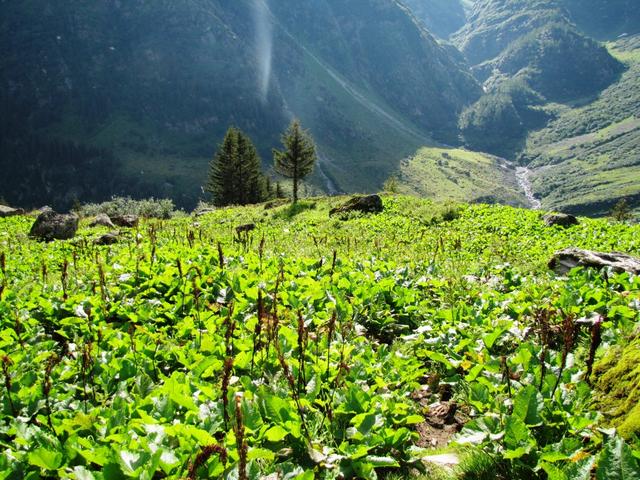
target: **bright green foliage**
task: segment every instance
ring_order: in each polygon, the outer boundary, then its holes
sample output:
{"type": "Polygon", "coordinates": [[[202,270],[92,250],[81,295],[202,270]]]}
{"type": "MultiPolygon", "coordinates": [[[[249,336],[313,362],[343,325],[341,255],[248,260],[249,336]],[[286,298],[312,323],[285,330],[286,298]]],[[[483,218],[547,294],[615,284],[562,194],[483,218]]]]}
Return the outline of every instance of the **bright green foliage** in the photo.
{"type": "Polygon", "coordinates": [[[210,165],[209,178],[205,189],[213,196],[213,203],[218,206],[233,205],[245,205],[259,202],[265,200],[267,188],[265,178],[261,171],[260,160],[255,147],[248,136],[238,129],[231,126],[227,132],[215,156],[210,165]]]}
{"type": "Polygon", "coordinates": [[[43,244],[26,238],[33,219],[20,217],[0,220],[0,353],[3,381],[0,385],[0,472],[6,478],[226,478],[238,478],[242,450],[237,447],[237,420],[242,417],[248,478],[379,478],[391,471],[404,478],[432,452],[417,447],[416,425],[428,411],[410,397],[434,375],[452,387],[455,401],[470,420],[456,440],[466,451],[481,452],[482,457],[467,459],[452,473],[460,478],[586,478],[612,471],[634,480],[640,446],[632,437],[627,444],[606,429],[584,377],[590,334],[588,319],[603,317],[601,353],[627,338],[639,322],[640,279],[629,275],[576,270],[567,277],[554,277],[545,267],[551,252],[569,246],[640,254],[639,226],[584,219],[572,229],[547,229],[536,212],[499,206],[457,205],[456,209],[405,196],[384,197],[385,213],[334,220],[327,212],[345,199],[319,199],[292,213],[288,204],[265,211],[264,206],[219,209],[201,217],[142,221],[137,233],[112,246],[96,247],[90,241],[98,232],[82,227],[76,240],[43,244]],[[554,332],[569,315],[583,324],[561,375],[562,341],[540,342],[540,316],[547,315],[554,332]],[[231,227],[253,222],[257,229],[240,241],[231,227]],[[473,477],[472,471],[492,471],[494,476],[473,477]],[[212,447],[227,452],[227,463],[212,447]]]}
{"type": "Polygon", "coordinates": [[[274,161],[274,167],[277,172],[284,176],[292,179],[293,187],[293,202],[296,203],[298,199],[298,190],[299,182],[312,172],[316,159],[316,148],[312,138],[308,132],[302,129],[298,120],[293,120],[286,131],[282,135],[281,140],[284,147],[283,151],[273,149],[274,161]]]}

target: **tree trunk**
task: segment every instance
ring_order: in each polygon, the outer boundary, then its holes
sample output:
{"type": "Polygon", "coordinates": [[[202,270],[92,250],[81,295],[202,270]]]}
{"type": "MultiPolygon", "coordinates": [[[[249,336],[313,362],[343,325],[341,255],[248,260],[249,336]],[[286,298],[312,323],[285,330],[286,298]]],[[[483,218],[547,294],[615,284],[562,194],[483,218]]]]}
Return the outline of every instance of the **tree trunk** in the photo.
{"type": "Polygon", "coordinates": [[[298,172],[297,165],[294,166],[293,177],[293,204],[297,203],[298,197],[298,172]]]}

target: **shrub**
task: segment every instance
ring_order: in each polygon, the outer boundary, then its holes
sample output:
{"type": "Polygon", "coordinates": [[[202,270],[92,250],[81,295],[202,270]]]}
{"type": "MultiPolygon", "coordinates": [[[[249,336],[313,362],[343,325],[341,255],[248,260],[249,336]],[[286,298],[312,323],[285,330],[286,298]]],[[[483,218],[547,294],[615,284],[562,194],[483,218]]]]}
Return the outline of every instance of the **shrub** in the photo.
{"type": "Polygon", "coordinates": [[[110,216],[130,214],[148,218],[154,218],[167,219],[173,217],[177,213],[173,201],[169,199],[156,199],[152,198],[139,200],[135,200],[130,197],[114,197],[109,201],[97,204],[88,204],[80,207],[79,214],[84,217],[97,215],[103,213],[110,216]]]}

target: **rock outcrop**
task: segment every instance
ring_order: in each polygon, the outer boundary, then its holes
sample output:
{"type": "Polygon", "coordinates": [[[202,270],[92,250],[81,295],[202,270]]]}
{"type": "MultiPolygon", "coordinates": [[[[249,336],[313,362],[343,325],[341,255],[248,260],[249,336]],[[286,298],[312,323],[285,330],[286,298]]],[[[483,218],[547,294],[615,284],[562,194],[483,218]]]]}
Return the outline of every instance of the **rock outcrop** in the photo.
{"type": "Polygon", "coordinates": [[[543,220],[547,226],[552,226],[556,225],[564,227],[568,227],[579,224],[578,219],[574,216],[569,214],[559,213],[551,213],[553,214],[548,214],[543,217],[543,220]]]}
{"type": "Polygon", "coordinates": [[[627,272],[635,274],[640,274],[640,259],[626,254],[616,252],[606,253],[579,249],[577,248],[569,248],[564,250],[556,252],[549,263],[549,268],[553,270],[560,275],[564,275],[572,269],[576,267],[594,268],[598,269],[607,268],[611,268],[617,272],[627,272]]]}
{"type": "Polygon", "coordinates": [[[110,232],[100,236],[94,240],[94,244],[102,246],[118,243],[119,239],[119,232],[110,232]]]}
{"type": "Polygon", "coordinates": [[[125,215],[120,215],[111,217],[111,221],[116,225],[120,227],[129,228],[136,228],[139,222],[139,217],[135,215],[127,214],[125,215]]]}
{"type": "Polygon", "coordinates": [[[252,231],[255,230],[256,226],[253,222],[248,224],[237,226],[235,229],[237,235],[243,234],[241,233],[247,234],[252,231]]]}
{"type": "Polygon", "coordinates": [[[42,240],[48,241],[57,240],[64,240],[73,238],[78,228],[79,218],[76,214],[60,214],[50,210],[46,210],[39,215],[33,225],[28,236],[42,240]]]}
{"type": "Polygon", "coordinates": [[[25,213],[24,210],[10,207],[5,205],[0,205],[0,218],[4,218],[13,216],[22,215],[25,213]]]}
{"type": "Polygon", "coordinates": [[[384,208],[382,200],[379,195],[373,194],[375,195],[361,196],[354,197],[342,205],[331,210],[330,213],[331,216],[338,214],[353,212],[372,213],[378,213],[382,212],[384,208]]]}
{"type": "Polygon", "coordinates": [[[104,226],[110,228],[115,228],[114,224],[108,215],[101,213],[96,216],[89,226],[91,227],[104,226]]]}

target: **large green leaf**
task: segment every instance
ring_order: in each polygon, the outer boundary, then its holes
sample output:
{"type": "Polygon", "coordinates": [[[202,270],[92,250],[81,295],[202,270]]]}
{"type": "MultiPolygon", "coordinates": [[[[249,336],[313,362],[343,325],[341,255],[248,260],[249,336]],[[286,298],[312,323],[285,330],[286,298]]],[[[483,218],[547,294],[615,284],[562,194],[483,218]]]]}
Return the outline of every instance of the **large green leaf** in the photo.
{"type": "Polygon", "coordinates": [[[598,466],[596,476],[597,480],[640,480],[640,464],[634,457],[630,448],[621,437],[613,436],[605,445],[598,460],[598,466]]]}
{"type": "Polygon", "coordinates": [[[534,386],[528,385],[518,392],[513,401],[513,415],[518,417],[528,425],[532,426],[536,425],[540,425],[543,421],[540,411],[544,406],[542,397],[534,386]]]}
{"type": "Polygon", "coordinates": [[[28,460],[29,464],[33,465],[46,470],[56,470],[61,466],[64,458],[61,452],[48,449],[43,447],[39,447],[28,454],[28,460]]]}
{"type": "Polygon", "coordinates": [[[504,457],[508,459],[519,458],[528,453],[535,444],[535,439],[533,439],[527,426],[518,416],[512,416],[507,418],[505,425],[505,433],[504,442],[506,449],[504,457]]]}
{"type": "Polygon", "coordinates": [[[289,433],[288,431],[282,428],[279,424],[268,429],[265,433],[265,437],[268,441],[273,442],[279,442],[283,440],[289,433]]]}

